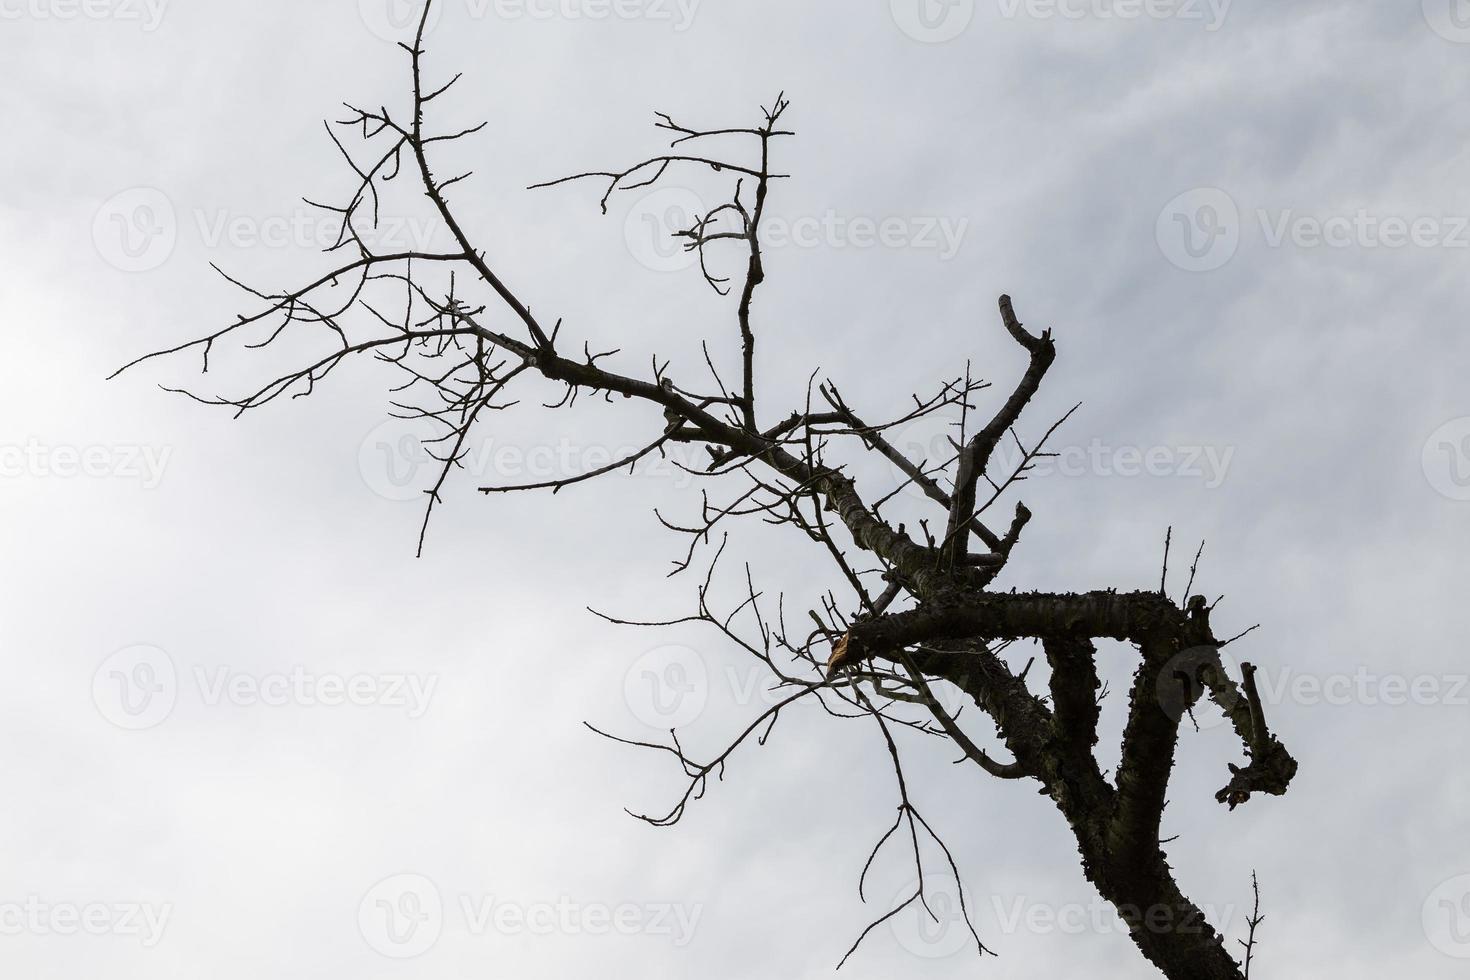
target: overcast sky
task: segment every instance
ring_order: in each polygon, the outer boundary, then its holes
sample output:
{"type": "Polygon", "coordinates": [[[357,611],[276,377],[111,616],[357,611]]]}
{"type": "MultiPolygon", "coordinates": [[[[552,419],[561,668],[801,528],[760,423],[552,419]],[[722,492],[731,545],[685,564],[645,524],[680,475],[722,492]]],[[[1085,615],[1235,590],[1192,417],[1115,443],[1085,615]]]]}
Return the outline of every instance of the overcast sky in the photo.
{"type": "MultiPolygon", "coordinates": [[[[103,381],[124,360],[211,331],[250,307],[208,264],[276,288],[324,270],[323,232],[300,198],[340,198],[351,178],[320,125],[346,102],[403,106],[409,5],[390,0],[0,0],[4,271],[0,278],[0,737],[0,962],[8,976],[43,978],[825,977],[861,928],[909,885],[914,871],[897,850],[879,860],[861,903],[857,875],[897,801],[877,730],[808,710],[784,716],[766,747],[744,749],[677,828],[656,831],[620,809],[662,812],[683,788],[673,760],[600,741],[581,722],[646,739],[676,721],[693,751],[716,749],[762,707],[762,675],[710,631],[613,628],[583,607],[651,619],[690,611],[694,580],[663,577],[684,547],[651,514],[694,515],[699,489],[669,466],[545,496],[482,497],[473,488],[577,473],[656,433],[663,420],[637,407],[546,413],[544,388],[485,426],[414,559],[426,467],[411,427],[388,419],[388,374],[369,363],[345,366],[314,394],[235,419],[157,387],[235,394],[277,362],[269,355],[220,350],[207,377],[192,354],[103,381]]],[[[1029,326],[1054,330],[1060,357],[1021,427],[1033,438],[1076,401],[1083,405],[1056,437],[1060,456],[1021,490],[1036,516],[1000,586],[1047,590],[1156,587],[1165,528],[1173,526],[1176,572],[1206,539],[1196,590],[1226,597],[1214,617],[1222,636],[1262,624],[1227,652],[1259,664],[1272,722],[1302,765],[1290,792],[1227,812],[1213,800],[1241,746],[1207,711],[1183,741],[1164,826],[1183,889],[1239,939],[1257,870],[1265,913],[1257,971],[1264,978],[1462,977],[1470,960],[1470,622],[1462,567],[1470,518],[1470,281],[1469,10],[1463,2],[1120,0],[447,0],[429,41],[431,72],[466,76],[435,108],[443,127],[491,123],[441,166],[476,173],[453,191],[471,235],[539,314],[637,374],[655,353],[691,384],[703,378],[699,341],[733,364],[732,309],[654,232],[727,185],[693,173],[614,198],[604,218],[590,184],[526,192],[531,182],[657,153],[654,109],[708,127],[748,125],[784,89],[795,137],[778,144],[767,283],[757,305],[764,418],[789,414],[818,367],[866,414],[882,418],[971,364],[1001,395],[1023,365],[994,311],[1006,291],[1029,326]]],[[[875,933],[842,973],[852,978],[1151,975],[1082,874],[1067,826],[1031,783],[1000,783],[951,764],[953,749],[915,736],[903,742],[917,803],[955,851],[984,942],[1001,956],[979,963],[952,920],[926,927],[908,912],[875,933]]],[[[819,547],[758,530],[733,547],[798,619],[834,578],[819,547]]],[[[1114,758],[1131,652],[1107,646],[1104,759],[1114,758]]],[[[387,242],[445,242],[408,197],[388,209],[387,242]]],[[[943,430],[918,426],[904,444],[930,446],[943,430]]]]}

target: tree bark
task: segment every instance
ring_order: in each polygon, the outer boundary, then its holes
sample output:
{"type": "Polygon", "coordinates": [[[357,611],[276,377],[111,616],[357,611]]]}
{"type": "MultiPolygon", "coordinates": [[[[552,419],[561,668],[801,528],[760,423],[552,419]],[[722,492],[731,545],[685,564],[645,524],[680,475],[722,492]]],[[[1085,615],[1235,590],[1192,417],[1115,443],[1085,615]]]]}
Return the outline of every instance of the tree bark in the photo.
{"type": "Polygon", "coordinates": [[[1088,874],[1099,891],[1119,912],[1140,952],[1170,980],[1243,980],[1242,968],[1226,950],[1222,938],[1209,923],[1201,910],[1180,891],[1162,851],[1156,847],[1145,863],[1100,860],[1091,863],[1096,872],[1088,874]]]}
{"type": "Polygon", "coordinates": [[[1005,768],[1039,780],[1073,830],[1086,877],[1115,908],[1140,952],[1169,980],[1244,980],[1242,970],[1202,911],[1179,889],[1160,844],[1161,822],[1179,735],[1180,712],[1208,689],[1236,723],[1252,764],[1244,769],[1232,766],[1233,781],[1222,793],[1222,802],[1233,802],[1230,793],[1283,792],[1296,764],[1267,730],[1247,667],[1245,697],[1221,671],[1206,607],[1196,599],[1182,609],[1160,594],[1101,592],[1081,594],[993,593],[960,596],[855,624],[848,637],[853,657],[887,657],[913,643],[919,648],[902,656],[907,663],[961,687],[992,720],[1016,762],[1005,768]],[[1140,659],[1131,689],[1120,764],[1114,781],[1106,779],[1097,763],[1098,678],[1093,637],[1124,639],[1135,644],[1140,659]],[[1023,672],[1016,673],[989,647],[992,639],[1040,637],[1051,669],[1049,703],[1030,693],[1023,672]],[[1181,703],[1166,707],[1159,694],[1177,682],[1187,682],[1181,703]]]}

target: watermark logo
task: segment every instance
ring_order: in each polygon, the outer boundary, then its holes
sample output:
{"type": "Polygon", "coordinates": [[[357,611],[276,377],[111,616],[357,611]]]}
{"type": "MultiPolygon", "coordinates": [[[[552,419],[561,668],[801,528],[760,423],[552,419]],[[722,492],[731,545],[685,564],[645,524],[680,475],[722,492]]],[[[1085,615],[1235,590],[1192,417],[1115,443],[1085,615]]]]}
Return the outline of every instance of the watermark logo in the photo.
{"type": "Polygon", "coordinates": [[[195,209],[192,213],[194,229],[206,249],[217,249],[224,246],[239,248],[299,248],[326,251],[355,236],[366,247],[378,254],[413,251],[430,252],[439,223],[432,219],[380,213],[372,219],[366,209],[356,212],[350,229],[344,228],[342,215],[307,207],[301,207],[285,213],[262,215],[243,214],[224,209],[210,211],[195,209]]]}
{"type": "Polygon", "coordinates": [[[1202,919],[1170,904],[1143,906],[1128,904],[1116,906],[1104,901],[1057,903],[1032,901],[1020,896],[1008,900],[992,894],[989,912],[995,917],[995,927],[1006,936],[1024,933],[1035,935],[1127,934],[1135,930],[1160,935],[1200,935],[1206,923],[1214,923],[1223,934],[1231,931],[1239,910],[1235,904],[1218,907],[1208,903],[1201,908],[1202,919]]]}
{"type": "Polygon", "coordinates": [[[212,708],[227,704],[239,707],[320,707],[401,708],[410,720],[418,720],[426,714],[438,684],[439,676],[396,673],[342,675],[333,673],[313,673],[298,665],[287,670],[255,674],[237,671],[221,665],[211,670],[197,664],[192,671],[192,677],[205,706],[212,708]]]}
{"type": "MultiPolygon", "coordinates": [[[[926,875],[923,879],[923,901],[914,901],[889,920],[894,936],[902,947],[913,955],[928,959],[937,959],[953,956],[973,944],[974,940],[965,919],[964,908],[969,906],[969,892],[952,878],[939,875],[926,875]]],[[[897,907],[915,893],[918,883],[913,881],[895,896],[890,907],[897,907]]]]}
{"type": "Polygon", "coordinates": [[[1200,22],[1208,33],[1218,31],[1226,19],[1232,0],[998,0],[1002,17],[1008,20],[1024,17],[1035,20],[1156,21],[1200,22]]]}
{"type": "MultiPolygon", "coordinates": [[[[708,464],[708,455],[695,444],[672,444],[639,456],[645,446],[612,446],[599,443],[581,444],[563,436],[554,442],[520,445],[472,435],[460,446],[452,478],[468,480],[479,486],[520,486],[548,484],[596,472],[608,479],[632,477],[667,481],[679,488],[689,487],[708,464]],[[628,465],[614,465],[637,457],[628,465]]],[[[363,482],[377,495],[391,501],[422,501],[444,468],[443,458],[455,448],[455,437],[443,438],[448,429],[421,419],[391,419],[372,429],[359,446],[358,463],[363,482]]]]}
{"type": "Polygon", "coordinates": [[[696,193],[686,188],[669,186],[656,189],[640,197],[629,210],[624,220],[624,239],[630,254],[644,267],[657,272],[676,272],[690,269],[699,263],[698,251],[686,247],[690,239],[676,236],[693,228],[710,210],[696,193]]]}
{"type": "MultiPolygon", "coordinates": [[[[369,31],[379,38],[390,43],[411,42],[423,16],[425,0],[358,0],[359,16],[369,31]]],[[[433,2],[425,26],[426,35],[436,27],[442,15],[442,3],[433,2]]]]}
{"type": "Polygon", "coordinates": [[[647,651],[628,668],[624,680],[625,703],[636,719],[651,728],[665,731],[689,725],[702,714],[708,702],[710,689],[708,669],[702,657],[691,648],[677,645],[666,645],[647,651]]]}
{"type": "Polygon", "coordinates": [[[487,9],[501,20],[528,20],[603,21],[609,20],[661,22],[669,24],[675,33],[683,33],[692,26],[701,0],[466,0],[471,16],[477,18],[485,16],[487,9]]]}
{"type": "Polygon", "coordinates": [[[1254,208],[1247,221],[1231,196],[1219,188],[1197,188],[1175,198],[1161,210],[1156,223],[1156,238],[1165,257],[1176,266],[1187,271],[1206,272],[1220,268],[1235,256],[1248,225],[1253,225],[1263,245],[1269,249],[1330,250],[1357,249],[1370,252],[1392,252],[1408,248],[1425,249],[1470,250],[1470,215],[1385,213],[1362,206],[1351,211],[1304,211],[1293,208],[1254,208]]]}
{"type": "Polygon", "coordinates": [[[172,452],[172,447],[125,444],[107,445],[47,445],[32,437],[21,444],[0,444],[0,478],[9,479],[29,478],[46,479],[118,479],[135,481],[145,490],[156,489],[161,483],[172,452]]]}
{"type": "MultiPolygon", "coordinates": [[[[692,28],[701,0],[462,0],[462,14],[472,20],[483,20],[492,17],[502,21],[562,22],[641,21],[666,24],[676,33],[682,33],[692,28]]],[[[363,23],[376,37],[393,43],[408,42],[414,37],[423,14],[423,0],[359,0],[359,12],[363,23]]],[[[431,8],[425,29],[426,36],[439,24],[444,3],[436,2],[431,8]]]]}
{"type": "Polygon", "coordinates": [[[624,936],[643,935],[667,938],[675,948],[682,948],[691,943],[703,906],[661,902],[624,902],[616,904],[576,901],[565,895],[554,901],[513,901],[491,895],[466,895],[460,896],[459,904],[467,932],[476,937],[489,934],[546,936],[555,934],[599,936],[613,934],[624,936]]]}
{"type": "Polygon", "coordinates": [[[1458,501],[1470,500],[1470,417],[1460,417],[1444,423],[1431,434],[1424,444],[1421,457],[1421,463],[1425,477],[1433,489],[1445,498],[1458,501]]]}
{"type": "MultiPolygon", "coordinates": [[[[951,261],[961,249],[970,223],[968,218],[936,215],[852,215],[829,209],[820,213],[795,215],[766,211],[758,233],[763,250],[805,249],[914,251],[931,253],[941,261],[951,261]]],[[[624,219],[624,240],[631,255],[643,266],[656,272],[678,272],[700,264],[700,250],[689,247],[694,240],[687,234],[714,211],[698,194],[686,188],[669,186],[650,191],[635,202],[624,219]]],[[[735,209],[727,208],[714,215],[704,230],[706,267],[713,276],[745,247],[743,219],[735,209]]]]}
{"type": "MultiPolygon", "coordinates": [[[[999,484],[1024,464],[1026,479],[1091,477],[1128,479],[1147,478],[1190,480],[1211,491],[1223,485],[1235,455],[1235,446],[1203,445],[1110,445],[1095,437],[1085,444],[1047,445],[1027,463],[1026,452],[1012,440],[1001,442],[992,453],[985,471],[999,484]]],[[[882,433],[891,446],[946,495],[952,490],[951,478],[961,431],[956,419],[934,412],[882,433]]],[[[927,495],[918,481],[891,459],[887,462],[893,479],[904,495],[916,500],[927,495]]]]}
{"type": "MultiPolygon", "coordinates": [[[[1258,694],[1264,706],[1292,705],[1302,707],[1419,707],[1470,707],[1470,673],[1381,674],[1361,664],[1354,669],[1329,672],[1300,671],[1290,667],[1259,666],[1254,677],[1258,694]]],[[[1226,721],[1228,717],[1207,690],[1204,682],[1215,648],[1201,645],[1178,653],[1163,667],[1156,684],[1157,701],[1170,717],[1178,721],[1188,713],[1200,731],[1216,727],[1226,721]]],[[[1236,680],[1242,677],[1241,665],[1222,651],[1219,659],[1229,684],[1223,709],[1234,710],[1237,703],[1236,680]]]]}
{"type": "Polygon", "coordinates": [[[1233,709],[1236,696],[1233,683],[1227,688],[1223,705],[1217,704],[1210,694],[1205,681],[1208,670],[1223,669],[1226,680],[1240,676],[1239,665],[1228,655],[1215,646],[1195,646],[1176,654],[1161,669],[1156,682],[1156,694],[1158,702],[1170,719],[1177,723],[1188,715],[1196,728],[1202,731],[1217,727],[1229,719],[1224,709],[1233,709]]]}
{"type": "Polygon", "coordinates": [[[107,263],[124,272],[144,272],[156,269],[165,263],[175,248],[178,237],[178,224],[173,204],[163,192],[154,188],[138,187],[120,192],[103,202],[94,215],[92,230],[93,241],[98,253],[107,263]]]}
{"type": "Polygon", "coordinates": [[[1340,671],[1325,673],[1300,672],[1290,667],[1259,668],[1256,675],[1258,691],[1265,705],[1291,704],[1306,707],[1324,706],[1331,707],[1470,707],[1470,673],[1379,674],[1360,664],[1351,672],[1340,671]]]}
{"type": "Polygon", "coordinates": [[[1447,956],[1459,959],[1470,959],[1470,873],[1452,878],[1440,884],[1428,896],[1422,908],[1422,923],[1426,937],[1434,948],[1447,956]]]}
{"type": "MultiPolygon", "coordinates": [[[[881,434],[895,450],[947,493],[952,489],[943,469],[954,459],[958,451],[956,444],[962,434],[957,420],[940,413],[931,413],[885,431],[881,434]]],[[[918,482],[890,459],[888,463],[892,477],[902,488],[902,493],[916,500],[927,496],[918,482]]]]}
{"type": "Polygon", "coordinates": [[[422,500],[425,492],[431,488],[443,463],[434,458],[424,441],[436,438],[426,432],[427,424],[420,422],[393,418],[385,421],[370,431],[359,446],[358,463],[363,480],[372,492],[385,499],[393,501],[422,500]]]}
{"type": "Polygon", "coordinates": [[[910,216],[888,215],[880,217],[842,214],[831,208],[818,215],[788,216],[777,213],[767,216],[763,222],[760,236],[763,247],[812,249],[853,250],[883,249],[932,252],[940,261],[950,261],[960,252],[969,223],[969,218],[926,215],[910,216]]]}
{"type": "Polygon", "coordinates": [[[1456,43],[1470,43],[1470,0],[1422,0],[1422,10],[1427,23],[1434,32],[1444,38],[1456,43]]]}
{"type": "Polygon", "coordinates": [[[406,959],[419,956],[431,949],[439,939],[444,927],[443,903],[437,886],[425,876],[416,874],[397,874],[381,880],[366,893],[359,904],[358,923],[360,933],[370,948],[384,956],[396,959],[406,959]]]}
{"type": "Polygon", "coordinates": [[[1275,210],[1257,209],[1256,214],[1266,246],[1276,249],[1289,245],[1301,249],[1329,248],[1334,249],[1395,250],[1407,247],[1420,248],[1470,249],[1470,217],[1449,215],[1382,215],[1360,207],[1350,214],[1341,213],[1325,215],[1303,214],[1289,208],[1275,210]]]}
{"type": "Polygon", "coordinates": [[[43,21],[70,22],[78,20],[101,21],[114,21],[138,24],[143,32],[151,33],[159,27],[170,0],[0,0],[0,21],[14,21],[24,19],[43,21]]]}
{"type": "Polygon", "coordinates": [[[1241,230],[1239,209],[1230,195],[1219,188],[1197,188],[1178,195],[1162,208],[1156,222],[1156,240],[1165,258],[1179,268],[1193,272],[1205,272],[1219,269],[1231,260],[1239,247],[1241,230]]]}
{"type": "Polygon", "coordinates": [[[155,188],[133,188],[112,196],[99,207],[93,219],[93,239],[99,255],[112,266],[124,272],[144,272],[160,268],[172,255],[183,232],[193,234],[204,248],[275,249],[297,248],[327,251],[354,237],[377,254],[431,250],[435,236],[443,231],[441,224],[431,218],[388,214],[369,215],[365,209],[356,213],[350,229],[344,227],[343,215],[303,205],[289,211],[272,214],[243,214],[227,208],[209,210],[198,207],[180,215],[167,195],[155,188]]]}
{"type": "Polygon", "coordinates": [[[136,731],[152,728],[166,720],[176,704],[178,693],[178,676],[173,661],[165,651],[149,645],[136,645],[119,650],[105,659],[94,674],[92,688],[93,702],[103,717],[120,728],[136,731]]]}
{"type": "Polygon", "coordinates": [[[439,681],[439,676],[398,673],[315,673],[299,665],[286,670],[250,673],[223,666],[209,668],[195,664],[189,673],[181,675],[168,653],[154,646],[139,645],[123,649],[109,656],[95,672],[92,684],[93,701],[104,718],[123,729],[140,730],[156,727],[171,715],[188,680],[203,707],[278,708],[291,706],[311,709],[347,707],[401,709],[411,721],[426,715],[439,681]]]}
{"type": "Polygon", "coordinates": [[[0,901],[0,936],[71,936],[82,934],[93,936],[114,936],[137,939],[144,948],[152,949],[160,943],[174,909],[173,905],[129,902],[47,902],[32,894],[22,901],[0,901]]]}
{"type": "Polygon", "coordinates": [[[913,40],[928,44],[942,43],[956,38],[966,30],[974,18],[976,5],[975,0],[889,0],[890,12],[895,23],[902,32],[913,40]]]}
{"type": "Polygon", "coordinates": [[[358,906],[359,931],[369,947],[381,955],[396,959],[410,959],[431,950],[447,929],[473,937],[530,935],[621,936],[647,935],[667,938],[678,949],[691,943],[703,906],[661,902],[583,902],[564,895],[554,900],[524,901],[491,894],[460,893],[445,900],[436,884],[424,875],[404,873],[382,879],[365,894],[358,906]]]}

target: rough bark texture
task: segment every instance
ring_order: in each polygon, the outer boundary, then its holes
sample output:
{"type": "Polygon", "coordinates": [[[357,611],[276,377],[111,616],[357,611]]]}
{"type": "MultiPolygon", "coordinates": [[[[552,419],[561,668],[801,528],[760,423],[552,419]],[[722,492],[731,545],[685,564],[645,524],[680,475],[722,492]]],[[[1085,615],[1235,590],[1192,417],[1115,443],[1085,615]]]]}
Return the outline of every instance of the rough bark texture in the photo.
{"type": "Polygon", "coordinates": [[[1242,792],[1283,793],[1296,764],[1267,730],[1255,697],[1242,697],[1221,668],[1204,603],[1197,599],[1183,611],[1159,593],[1096,592],[1083,594],[983,594],[957,597],[857,624],[848,635],[848,664],[867,656],[889,657],[907,645],[922,644],[922,653],[908,654],[925,672],[957,684],[991,717],[1023,772],[1040,781],[1074,832],[1086,877],[1119,912],[1140,952],[1172,980],[1241,980],[1241,969],[1201,910],[1179,889],[1160,844],[1160,823],[1181,720],[1158,696],[1163,685],[1177,679],[1185,692],[1182,708],[1193,707],[1189,693],[1208,688],[1240,722],[1249,753],[1263,752],[1258,769],[1232,767],[1231,786],[1242,792]],[[1127,639],[1138,646],[1140,659],[1131,692],[1120,767],[1110,784],[1093,757],[1099,713],[1094,638],[1127,639]],[[988,648],[991,640],[1040,637],[1052,670],[1050,709],[988,648]],[[1168,677],[1183,664],[1209,677],[1168,677]]]}

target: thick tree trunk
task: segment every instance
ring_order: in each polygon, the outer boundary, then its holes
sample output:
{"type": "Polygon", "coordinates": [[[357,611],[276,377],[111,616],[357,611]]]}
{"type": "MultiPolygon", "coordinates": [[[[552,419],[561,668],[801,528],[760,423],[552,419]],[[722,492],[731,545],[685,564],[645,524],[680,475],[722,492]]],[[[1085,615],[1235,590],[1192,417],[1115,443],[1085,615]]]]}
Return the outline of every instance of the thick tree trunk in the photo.
{"type": "Polygon", "coordinates": [[[1162,852],[1157,850],[1150,865],[1116,867],[1117,862],[1095,861],[1089,875],[1105,899],[1112,903],[1129,927],[1132,939],[1143,954],[1168,980],[1243,980],[1241,967],[1225,948],[1222,938],[1209,923],[1200,909],[1184,896],[1175,882],[1162,852]]]}
{"type": "MultiPolygon", "coordinates": [[[[1216,797],[1233,808],[1256,792],[1280,794],[1295,773],[1296,763],[1267,728],[1249,664],[1242,668],[1246,690],[1240,692],[1221,666],[1205,600],[1195,595],[1182,609],[1161,593],[1099,591],[1079,594],[996,593],[943,595],[913,609],[864,620],[851,627],[841,651],[847,662],[876,655],[957,685],[992,719],[1015,762],[998,762],[969,744],[965,752],[994,776],[1037,779],[1071,826],[1087,878],[1117,910],[1140,951],[1168,980],[1244,980],[1244,973],[1202,911],[1180,891],[1161,848],[1162,822],[1183,713],[1207,689],[1230,717],[1250,759],[1247,767],[1231,766],[1232,780],[1216,797]],[[1094,755],[1100,709],[1095,637],[1132,642],[1138,655],[1115,779],[1106,779],[1094,755]],[[1041,638],[1049,667],[1050,700],[1042,700],[1026,684],[1027,669],[1016,672],[990,648],[995,639],[1041,638]]],[[[936,708],[946,732],[956,726],[936,708]]]]}

